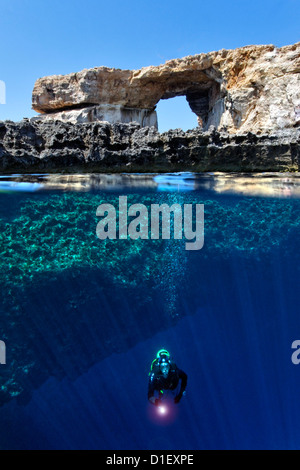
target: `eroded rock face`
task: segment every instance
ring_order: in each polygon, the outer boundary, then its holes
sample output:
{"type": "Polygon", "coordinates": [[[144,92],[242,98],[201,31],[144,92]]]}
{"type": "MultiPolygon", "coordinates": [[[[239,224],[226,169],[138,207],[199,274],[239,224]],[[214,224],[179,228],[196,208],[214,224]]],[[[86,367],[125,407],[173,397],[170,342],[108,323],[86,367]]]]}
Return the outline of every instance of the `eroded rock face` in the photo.
{"type": "MultiPolygon", "coordinates": [[[[98,105],[77,109],[67,110],[55,113],[45,114],[42,116],[43,120],[49,121],[53,121],[57,120],[74,124],[98,122],[107,122],[111,124],[137,122],[143,127],[158,127],[157,120],[157,112],[146,109],[130,108],[125,108],[119,105],[103,104],[105,105],[98,105]]],[[[35,121],[42,119],[39,117],[31,119],[35,121]]]]}
{"type": "Polygon", "coordinates": [[[139,70],[123,70],[100,67],[71,74],[41,78],[35,84],[32,97],[33,109],[41,113],[54,113],[53,118],[73,122],[90,122],[104,120],[112,123],[136,120],[141,126],[156,125],[155,107],[159,100],[185,95],[192,111],[198,116],[199,126],[206,130],[212,125],[219,130],[226,130],[231,133],[244,132],[267,132],[300,126],[300,42],[294,45],[277,48],[273,45],[249,46],[232,50],[222,50],[168,61],[163,65],[146,67],[139,70]],[[120,111],[118,115],[96,113],[99,106],[104,110],[107,105],[117,106],[120,111]],[[80,116],[79,120],[74,113],[74,109],[80,116]],[[145,114],[150,118],[144,121],[145,114]]]}
{"type": "Polygon", "coordinates": [[[161,172],[184,171],[202,172],[209,171],[239,172],[282,171],[299,171],[300,153],[299,146],[300,134],[298,129],[286,130],[276,134],[267,134],[257,135],[250,133],[240,135],[217,132],[213,127],[205,132],[198,128],[187,132],[177,129],[161,134],[153,127],[142,127],[135,123],[126,123],[113,124],[96,122],[75,124],[58,121],[34,121],[24,120],[19,123],[0,122],[0,172],[14,173],[33,172],[144,172],[161,172]]]}

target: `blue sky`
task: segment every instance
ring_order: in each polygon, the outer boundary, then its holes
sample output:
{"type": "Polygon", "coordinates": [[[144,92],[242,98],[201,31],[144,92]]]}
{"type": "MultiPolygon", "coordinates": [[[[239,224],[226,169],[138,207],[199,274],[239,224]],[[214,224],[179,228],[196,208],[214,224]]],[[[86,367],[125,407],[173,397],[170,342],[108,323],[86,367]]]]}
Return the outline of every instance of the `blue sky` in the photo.
{"type": "MultiPolygon", "coordinates": [[[[255,0],[249,1],[225,0],[147,0],[50,0],[0,0],[0,42],[1,46],[0,79],[6,86],[6,104],[0,104],[0,119],[18,120],[36,115],[31,109],[31,95],[35,80],[45,75],[66,74],[97,66],[104,66],[128,69],[136,69],[150,65],[158,65],[170,59],[221,49],[230,49],[251,44],[273,44],[279,47],[300,41],[300,0],[255,0]]],[[[197,126],[196,117],[190,110],[184,97],[161,101],[158,105],[159,130],[163,131],[172,128],[180,127],[185,130],[197,126]]]]}

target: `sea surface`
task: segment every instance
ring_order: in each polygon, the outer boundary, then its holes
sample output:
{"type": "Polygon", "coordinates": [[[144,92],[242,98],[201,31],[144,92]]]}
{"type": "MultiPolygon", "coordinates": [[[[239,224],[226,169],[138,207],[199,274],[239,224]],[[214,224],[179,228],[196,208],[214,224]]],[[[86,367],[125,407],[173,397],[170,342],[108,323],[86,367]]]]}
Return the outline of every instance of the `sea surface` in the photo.
{"type": "Polygon", "coordinates": [[[299,296],[300,178],[292,174],[268,174],[250,175],[178,173],[174,174],[70,175],[13,175],[0,177],[0,341],[6,352],[5,363],[0,365],[0,449],[194,450],[199,449],[298,449],[300,445],[300,366],[294,341],[300,340],[299,296]],[[116,208],[118,218],[119,196],[127,196],[128,205],[141,204],[148,208],[153,204],[204,205],[204,247],[198,250],[187,250],[185,238],[155,239],[99,239],[95,233],[99,218],[96,214],[99,205],[108,204],[116,208]],[[168,412],[162,416],[147,400],[148,375],[152,361],[161,347],[169,350],[174,362],[189,375],[186,394],[178,405],[168,405],[168,412]]]}

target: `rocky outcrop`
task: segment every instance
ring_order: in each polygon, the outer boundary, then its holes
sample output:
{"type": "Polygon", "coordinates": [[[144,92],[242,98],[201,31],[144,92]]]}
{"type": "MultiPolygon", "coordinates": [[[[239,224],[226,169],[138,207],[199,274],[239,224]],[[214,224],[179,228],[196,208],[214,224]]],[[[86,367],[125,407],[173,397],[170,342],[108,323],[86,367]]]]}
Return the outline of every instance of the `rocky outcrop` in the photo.
{"type": "Polygon", "coordinates": [[[8,121],[0,123],[0,171],[8,173],[17,172],[62,172],[67,173],[78,172],[155,172],[188,171],[200,172],[211,171],[237,172],[282,171],[299,171],[300,151],[299,147],[300,135],[299,130],[287,131],[275,134],[266,134],[256,135],[252,133],[233,135],[216,131],[212,126],[206,133],[199,128],[186,132],[179,129],[160,134],[154,127],[141,127],[137,123],[124,124],[94,123],[78,124],[64,123],[60,121],[34,121],[24,120],[19,123],[8,121]]]}
{"type": "Polygon", "coordinates": [[[32,101],[33,109],[53,119],[74,122],[89,122],[105,120],[112,123],[136,121],[142,126],[156,125],[155,107],[159,100],[185,95],[191,109],[198,117],[199,126],[206,131],[212,124],[219,130],[225,130],[231,133],[261,133],[296,127],[300,125],[300,42],[294,45],[277,48],[272,45],[248,46],[232,50],[222,50],[168,61],[163,65],[146,67],[139,70],[124,70],[99,67],[63,76],[54,76],[38,79],[34,87],[32,101]]]}

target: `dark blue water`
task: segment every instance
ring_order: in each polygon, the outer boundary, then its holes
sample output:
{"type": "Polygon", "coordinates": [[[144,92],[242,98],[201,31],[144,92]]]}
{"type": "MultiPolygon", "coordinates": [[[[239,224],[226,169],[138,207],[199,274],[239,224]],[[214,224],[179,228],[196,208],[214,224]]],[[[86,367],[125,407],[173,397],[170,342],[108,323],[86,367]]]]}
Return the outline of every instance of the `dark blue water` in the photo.
{"type": "Polygon", "coordinates": [[[299,259],[300,199],[289,188],[281,194],[266,191],[269,197],[240,191],[217,192],[208,187],[180,185],[174,176],[175,191],[167,178],[157,186],[99,188],[86,191],[39,190],[31,193],[6,189],[1,195],[1,312],[0,339],[5,341],[7,349],[7,365],[1,365],[0,449],[151,449],[298,449],[300,440],[299,407],[300,367],[292,363],[292,342],[300,337],[299,310],[299,259]],[[95,211],[100,200],[114,202],[120,194],[126,194],[131,202],[202,203],[205,207],[205,244],[203,250],[187,252],[181,240],[152,241],[116,240],[103,245],[95,234],[95,211]],[[147,403],[148,371],[157,351],[167,347],[178,366],[188,374],[187,394],[169,417],[155,418],[155,408],[147,403]]]}

